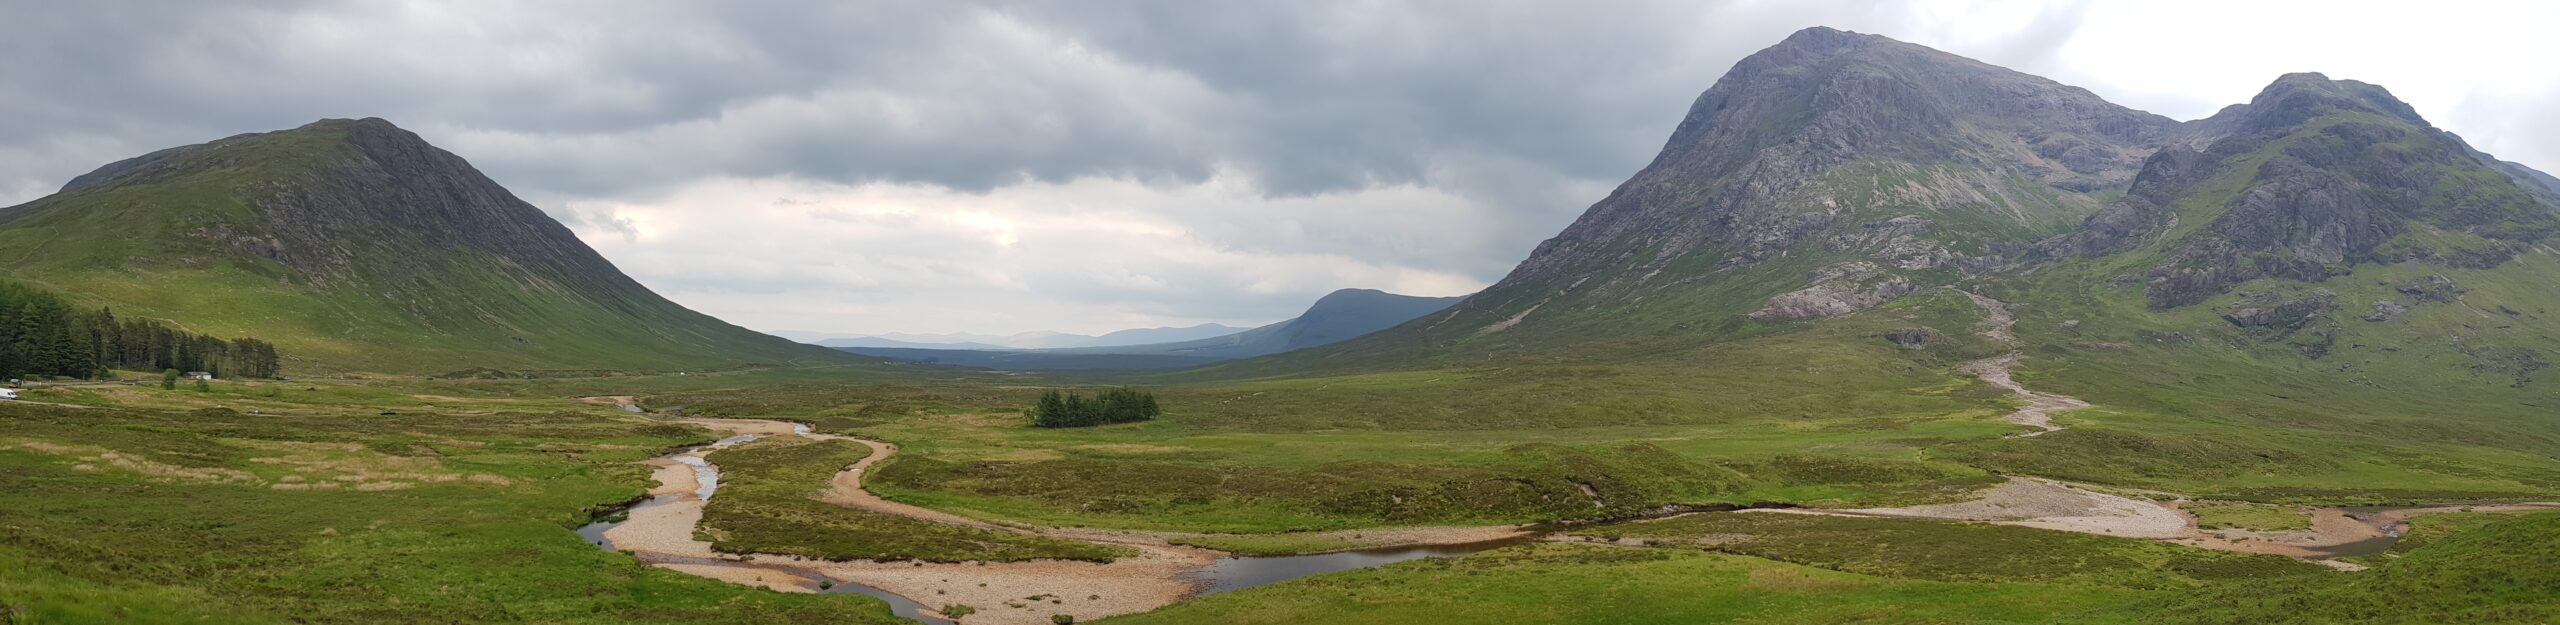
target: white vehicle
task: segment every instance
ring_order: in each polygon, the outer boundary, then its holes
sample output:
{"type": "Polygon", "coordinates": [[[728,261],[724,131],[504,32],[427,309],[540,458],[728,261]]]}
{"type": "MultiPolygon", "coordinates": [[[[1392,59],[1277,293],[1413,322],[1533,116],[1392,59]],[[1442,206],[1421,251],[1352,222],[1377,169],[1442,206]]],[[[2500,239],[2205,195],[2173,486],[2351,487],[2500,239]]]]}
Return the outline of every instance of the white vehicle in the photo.
{"type": "Polygon", "coordinates": [[[10,389],[0,388],[0,400],[13,400],[18,399],[18,392],[14,389],[10,389]]]}

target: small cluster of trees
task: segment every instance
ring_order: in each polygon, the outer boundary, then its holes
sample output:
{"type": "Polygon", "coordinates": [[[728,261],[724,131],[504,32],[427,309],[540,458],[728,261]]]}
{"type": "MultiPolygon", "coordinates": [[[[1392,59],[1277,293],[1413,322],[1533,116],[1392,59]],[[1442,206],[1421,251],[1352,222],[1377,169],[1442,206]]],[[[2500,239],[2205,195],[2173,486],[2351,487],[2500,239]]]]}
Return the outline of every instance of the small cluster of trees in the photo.
{"type": "Polygon", "coordinates": [[[1149,420],[1159,415],[1160,411],[1154,395],[1125,388],[1104,390],[1093,398],[1089,399],[1078,393],[1065,393],[1050,391],[1044,394],[1034,408],[1025,412],[1035,427],[1078,427],[1149,420]]]}
{"type": "Polygon", "coordinates": [[[0,379],[36,375],[81,378],[99,377],[106,369],[203,371],[226,377],[275,377],[279,370],[279,355],[272,344],[256,339],[225,340],[185,331],[151,319],[118,319],[110,310],[79,311],[51,292],[0,281],[0,379]]]}

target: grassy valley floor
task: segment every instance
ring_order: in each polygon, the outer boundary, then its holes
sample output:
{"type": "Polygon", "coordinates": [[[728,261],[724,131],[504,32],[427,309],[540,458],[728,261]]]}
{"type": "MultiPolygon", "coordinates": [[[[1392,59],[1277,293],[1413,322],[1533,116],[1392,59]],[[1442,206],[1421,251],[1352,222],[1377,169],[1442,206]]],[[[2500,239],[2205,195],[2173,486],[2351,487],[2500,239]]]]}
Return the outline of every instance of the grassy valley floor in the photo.
{"type": "MultiPolygon", "coordinates": [[[[2074,439],[2151,413],[2102,407],[2058,416],[2061,432],[2004,439],[2033,429],[2000,420],[2019,403],[2006,391],[1954,371],[1974,350],[1880,378],[1894,384],[1777,402],[1796,407],[1756,416],[1684,408],[1753,389],[1690,390],[1678,368],[1616,364],[1384,373],[1152,387],[1172,410],[1157,422],[1062,430],[1024,428],[1019,407],[1063,381],[957,373],[855,383],[839,369],[774,369],[686,375],[490,380],[361,379],[215,383],[208,391],[117,385],[39,387],[24,402],[0,404],[0,527],[0,600],[21,623],[198,621],[209,601],[235,622],[896,622],[880,602],[859,596],[785,594],[697,578],[594,549],[571,532],[594,508],[640,495],[652,482],[641,461],[719,434],[587,396],[630,396],[661,413],[799,419],[819,431],[896,442],[904,452],[865,474],[862,485],[895,501],[1065,536],[1098,531],[1257,554],[1307,552],[1401,543],[1522,523],[1634,514],[1672,503],[1783,502],[1839,508],[1873,508],[1959,501],[2008,478],[1976,466],[1979,450],[2074,439]],[[1593,423],[1563,427],[1428,408],[1408,428],[1361,421],[1405,403],[1475,405],[1544,392],[1572,397],[1612,388],[1645,398],[1593,402],[1593,423]]],[[[2370,583],[2489,592],[2513,610],[2480,613],[2476,622],[2530,622],[2548,607],[2508,590],[2544,583],[2512,568],[2460,568],[2431,549],[2481,554],[2559,535],[2537,516],[2482,512],[2416,517],[2409,545],[2353,560],[2374,570],[2346,574],[2284,558],[2215,552],[2156,542],[1937,520],[1724,513],[1575,529],[1585,542],[1531,545],[1315,577],[1192,600],[1111,622],[1611,622],[2153,622],[2170,616],[2263,614],[2283,599],[2251,599],[2250,588],[2283,588],[2286,596],[2333,597],[2370,583]]],[[[914,530],[911,521],[824,504],[831,475],[869,454],[854,442],[774,439],[711,453],[730,472],[725,511],[705,523],[706,538],[745,552],[962,561],[1104,556],[1089,543],[914,530]]],[[[2216,526],[2285,532],[2301,508],[2235,498],[2194,504],[2216,526]]],[[[2330,615],[2340,622],[2418,622],[2439,604],[2384,602],[2330,615]]],[[[2032,389],[2045,381],[2028,368],[2018,378],[2032,389]]]]}

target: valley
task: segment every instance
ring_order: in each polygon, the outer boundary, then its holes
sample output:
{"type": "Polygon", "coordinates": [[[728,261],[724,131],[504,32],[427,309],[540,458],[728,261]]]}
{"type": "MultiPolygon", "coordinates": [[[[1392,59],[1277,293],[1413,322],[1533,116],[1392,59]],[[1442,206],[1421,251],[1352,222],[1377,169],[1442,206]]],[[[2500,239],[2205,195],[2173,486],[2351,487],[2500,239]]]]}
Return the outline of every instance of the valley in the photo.
{"type": "MultiPolygon", "coordinates": [[[[1336,289],[1282,323],[1007,336],[1056,348],[853,338],[831,347],[783,340],[686,308],[626,275],[576,232],[451,153],[381,118],[336,119],[163,150],[110,164],[0,215],[0,368],[18,394],[0,402],[0,623],[1435,623],[2356,623],[2549,623],[2560,615],[2560,385],[2550,369],[2560,338],[2560,182],[2479,151],[2376,84],[2289,73],[2213,116],[2183,122],[2112,103],[2087,90],[1894,39],[1814,26],[1742,58],[1692,103],[1656,157],[1480,293],[1454,298],[1336,289]]],[[[761,308],[784,286],[737,277],[726,250],[696,265],[729,304],[761,308]]],[[[1131,298],[1170,287],[1152,278],[1079,267],[1065,283],[1131,298]]]]}

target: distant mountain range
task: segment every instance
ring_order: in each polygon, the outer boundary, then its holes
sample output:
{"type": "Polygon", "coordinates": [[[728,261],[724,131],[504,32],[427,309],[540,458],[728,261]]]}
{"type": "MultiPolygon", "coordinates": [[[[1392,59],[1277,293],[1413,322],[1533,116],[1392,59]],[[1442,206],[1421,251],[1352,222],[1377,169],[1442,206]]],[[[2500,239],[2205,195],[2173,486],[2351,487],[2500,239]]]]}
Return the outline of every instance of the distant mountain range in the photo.
{"type": "Polygon", "coordinates": [[[697,369],[763,364],[847,363],[867,360],[746,330],[670,302],[628,277],[557,222],[478,172],[469,163],[382,119],[328,119],[290,130],[236,136],[119,161],[73,179],[56,194],[0,211],[0,250],[9,250],[0,277],[48,286],[87,306],[109,307],[118,315],[162,318],[197,333],[269,339],[283,352],[285,372],[298,375],[337,371],[433,373],[470,369],[528,370],[697,369]]]}
{"type": "Polygon", "coordinates": [[[1250,329],[1213,323],[1185,327],[1166,327],[1120,330],[1097,336],[1045,331],[1026,332],[1009,335],[993,335],[964,333],[938,334],[895,333],[846,337],[832,337],[806,332],[783,333],[820,346],[944,349],[1000,350],[1013,349],[1052,349],[1123,346],[1187,341],[1235,334],[1250,329]]]}
{"type": "Polygon", "coordinates": [[[861,345],[824,343],[854,353],[927,363],[1020,370],[1127,369],[1162,369],[1192,367],[1229,360],[1273,354],[1334,343],[1381,330],[1445,309],[1464,297],[1415,297],[1364,289],[1343,289],[1324,296],[1298,317],[1257,328],[1192,339],[1130,344],[1107,344],[1114,339],[1125,340],[1138,337],[1172,337],[1203,332],[1205,328],[1236,329],[1207,325],[1190,328],[1121,331],[1098,337],[1092,346],[1052,349],[1014,350],[920,344],[884,339],[860,339],[874,344],[861,345]]]}

